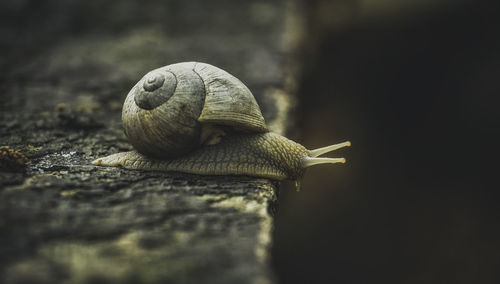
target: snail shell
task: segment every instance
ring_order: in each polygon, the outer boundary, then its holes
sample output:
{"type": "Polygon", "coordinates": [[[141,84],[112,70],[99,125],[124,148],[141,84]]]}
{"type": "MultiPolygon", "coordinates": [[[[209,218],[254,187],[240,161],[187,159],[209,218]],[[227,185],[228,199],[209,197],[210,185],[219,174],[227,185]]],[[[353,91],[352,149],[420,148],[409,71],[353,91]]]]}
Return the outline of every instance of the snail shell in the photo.
{"type": "Polygon", "coordinates": [[[221,133],[221,126],[227,126],[245,132],[255,132],[260,133],[267,132],[267,128],[259,107],[250,90],[239,80],[225,71],[209,64],[193,62],[186,62],[166,66],[149,72],[135,85],[129,93],[123,106],[122,119],[125,133],[131,143],[138,152],[154,157],[169,158],[180,156],[198,147],[221,133]]]}
{"type": "Polygon", "coordinates": [[[171,171],[208,175],[244,175],[282,180],[287,179],[298,181],[304,173],[306,168],[318,164],[345,163],[345,158],[322,158],[318,156],[343,147],[351,146],[349,141],[309,151],[301,145],[278,134],[269,132],[257,103],[249,89],[239,80],[225,71],[205,63],[188,62],[169,65],[149,72],[130,91],[123,106],[122,119],[125,133],[131,143],[137,151],[122,152],[94,160],[93,165],[110,166],[122,166],[129,169],[171,171]]]}

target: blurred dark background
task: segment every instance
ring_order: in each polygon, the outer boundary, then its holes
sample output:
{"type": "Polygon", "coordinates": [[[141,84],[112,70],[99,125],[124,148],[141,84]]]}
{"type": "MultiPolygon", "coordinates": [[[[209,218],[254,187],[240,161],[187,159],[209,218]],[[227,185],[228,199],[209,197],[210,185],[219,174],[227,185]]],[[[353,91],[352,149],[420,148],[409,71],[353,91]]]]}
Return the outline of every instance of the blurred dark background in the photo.
{"type": "Polygon", "coordinates": [[[498,111],[500,87],[500,14],[496,3],[484,1],[341,1],[316,0],[307,2],[308,39],[303,58],[305,70],[300,87],[300,142],[313,148],[350,139],[353,147],[334,155],[347,157],[347,164],[340,166],[324,166],[310,169],[306,174],[302,192],[282,191],[274,251],[275,264],[284,283],[500,283],[500,216],[496,152],[500,118],[498,111]]]}
{"type": "MultiPolygon", "coordinates": [[[[284,283],[500,283],[500,207],[496,174],[499,121],[498,104],[500,65],[500,6],[493,1],[314,0],[297,2],[304,19],[305,30],[298,60],[302,63],[297,114],[298,127],[294,138],[311,149],[349,139],[353,146],[332,155],[347,157],[348,163],[341,166],[319,166],[307,171],[300,194],[285,187],[280,190],[280,206],[276,219],[272,260],[278,280],[284,283]]],[[[65,1],[5,0],[0,3],[1,83],[12,79],[18,67],[46,49],[56,47],[63,38],[92,34],[103,37],[143,26],[157,25],[161,31],[172,35],[201,36],[210,25],[199,25],[199,20],[190,20],[188,10],[177,1],[65,1]]],[[[237,17],[228,12],[228,17],[209,20],[228,23],[226,33],[238,33],[237,17]]],[[[225,1],[216,1],[218,5],[186,5],[197,10],[223,7],[225,1]]]]}

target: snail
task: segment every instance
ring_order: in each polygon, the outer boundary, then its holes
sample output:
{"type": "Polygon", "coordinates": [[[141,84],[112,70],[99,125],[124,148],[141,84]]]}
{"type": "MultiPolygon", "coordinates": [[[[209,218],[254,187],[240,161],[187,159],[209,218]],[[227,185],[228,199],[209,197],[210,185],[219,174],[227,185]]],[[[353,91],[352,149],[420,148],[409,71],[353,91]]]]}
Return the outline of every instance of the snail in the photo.
{"type": "Polygon", "coordinates": [[[258,105],[250,90],[239,80],[224,70],[208,64],[196,62],[185,62],[166,66],[150,71],[133,87],[126,97],[122,111],[122,121],[125,134],[136,151],[123,152],[96,159],[92,164],[103,166],[121,166],[128,169],[183,172],[204,175],[242,175],[266,178],[277,180],[295,180],[298,187],[306,168],[317,164],[334,163],[345,163],[345,158],[321,158],[320,155],[350,145],[349,141],[309,151],[303,146],[278,134],[269,131],[258,105]]]}

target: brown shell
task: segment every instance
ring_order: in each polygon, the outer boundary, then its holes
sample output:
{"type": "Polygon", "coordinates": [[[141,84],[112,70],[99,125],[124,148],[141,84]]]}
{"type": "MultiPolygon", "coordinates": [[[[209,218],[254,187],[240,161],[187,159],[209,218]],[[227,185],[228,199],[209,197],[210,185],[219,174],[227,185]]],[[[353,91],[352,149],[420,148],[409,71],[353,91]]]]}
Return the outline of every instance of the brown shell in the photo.
{"type": "Polygon", "coordinates": [[[195,63],[194,71],[203,79],[205,87],[205,104],[198,120],[202,123],[211,123],[230,126],[246,131],[266,132],[267,128],[263,117],[259,107],[254,97],[250,91],[240,80],[223,70],[208,64],[200,63],[195,63]]]}
{"type": "Polygon", "coordinates": [[[210,125],[209,129],[217,130],[217,125],[230,126],[245,132],[266,132],[267,128],[259,107],[251,92],[241,81],[223,70],[209,64],[193,62],[187,62],[170,65],[156,69],[145,75],[130,91],[125,101],[122,113],[122,119],[125,133],[133,146],[141,153],[154,157],[174,157],[182,155],[200,146],[202,129],[206,124],[210,125]]]}

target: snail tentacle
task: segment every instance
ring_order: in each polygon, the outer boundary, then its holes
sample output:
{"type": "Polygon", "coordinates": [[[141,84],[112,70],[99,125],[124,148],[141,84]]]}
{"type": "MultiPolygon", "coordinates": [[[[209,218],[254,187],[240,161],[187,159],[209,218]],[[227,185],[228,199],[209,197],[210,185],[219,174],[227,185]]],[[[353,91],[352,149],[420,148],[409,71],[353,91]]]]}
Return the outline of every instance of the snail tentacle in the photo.
{"type": "Polygon", "coordinates": [[[314,165],[323,164],[329,164],[344,163],[347,161],[343,158],[329,158],[317,157],[319,156],[341,148],[348,147],[352,146],[350,141],[346,141],[344,142],[312,150],[309,150],[309,154],[303,157],[301,161],[302,167],[306,168],[314,165]]]}
{"type": "Polygon", "coordinates": [[[335,150],[346,147],[350,147],[351,146],[351,142],[350,141],[346,141],[341,143],[335,144],[328,146],[312,150],[310,150],[310,157],[317,157],[326,153],[328,153],[335,150]]]}
{"type": "Polygon", "coordinates": [[[322,164],[328,164],[345,163],[345,159],[343,158],[325,158],[317,157],[319,158],[304,157],[302,160],[302,166],[305,168],[315,165],[322,164]]]}

